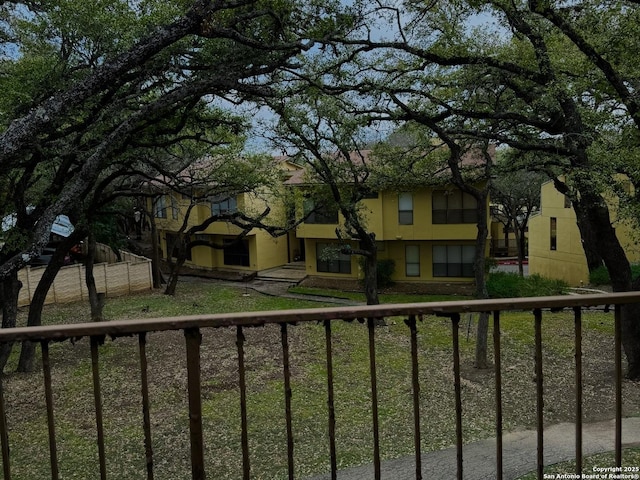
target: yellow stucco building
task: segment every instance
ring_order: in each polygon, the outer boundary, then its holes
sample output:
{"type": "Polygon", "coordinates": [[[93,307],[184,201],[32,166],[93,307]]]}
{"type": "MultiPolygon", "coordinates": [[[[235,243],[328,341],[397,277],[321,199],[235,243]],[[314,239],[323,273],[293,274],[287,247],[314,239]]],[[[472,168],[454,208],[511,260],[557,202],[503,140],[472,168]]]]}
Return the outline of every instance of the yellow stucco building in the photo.
{"type": "MultiPolygon", "coordinates": [[[[473,277],[473,263],[475,255],[476,221],[476,202],[473,197],[454,188],[430,188],[409,192],[379,192],[362,201],[362,214],[366,220],[367,229],[374,234],[378,245],[378,260],[391,259],[395,264],[394,281],[409,282],[471,282],[473,277]]],[[[296,229],[296,237],[304,241],[306,271],[308,275],[347,278],[362,278],[358,257],[342,254],[325,255],[325,250],[337,250],[338,242],[335,231],[344,220],[336,211],[310,217],[296,229]]],[[[488,204],[485,217],[488,223],[488,204]]],[[[352,242],[352,247],[357,248],[357,242],[352,242]]]]}
{"type": "MultiPolygon", "coordinates": [[[[548,182],[542,185],[541,194],[541,210],[529,220],[529,273],[551,278],[562,279],[572,286],[588,285],[589,281],[589,272],[579,230],[576,221],[576,216],[569,200],[562,194],[556,190],[552,182],[548,182]]],[[[640,247],[636,244],[637,234],[628,224],[616,218],[615,209],[615,202],[610,202],[610,208],[612,220],[616,229],[616,233],[631,262],[636,262],[640,260],[640,247]]]]}
{"type": "MultiPolygon", "coordinates": [[[[404,192],[373,192],[361,202],[361,211],[369,231],[375,234],[378,245],[378,258],[393,260],[395,265],[393,280],[402,282],[469,283],[473,281],[473,265],[475,253],[476,223],[476,199],[451,186],[443,186],[404,192]]],[[[261,229],[254,229],[240,241],[235,240],[242,230],[229,222],[217,221],[195,235],[195,239],[225,247],[220,249],[203,246],[193,247],[185,265],[204,269],[237,271],[240,275],[265,270],[292,262],[304,262],[305,273],[310,276],[356,279],[363,277],[358,256],[337,253],[339,243],[335,231],[343,221],[337,210],[315,212],[288,234],[275,238],[261,229]]],[[[286,215],[296,215],[300,220],[306,207],[305,195],[297,195],[293,212],[282,203],[282,195],[275,196],[265,191],[210,199],[195,206],[189,216],[188,225],[197,225],[216,213],[240,211],[259,214],[268,206],[273,224],[284,225],[286,215]]],[[[168,255],[167,248],[180,228],[192,199],[175,193],[167,193],[154,198],[155,219],[164,258],[168,255]]],[[[302,168],[284,159],[278,159],[283,175],[282,188],[301,191],[311,186],[305,182],[302,168]]],[[[489,206],[487,202],[484,218],[489,223],[489,206]]],[[[357,248],[357,242],[351,241],[352,247],[357,248]]]]}
{"type": "MultiPolygon", "coordinates": [[[[291,261],[290,235],[273,236],[259,227],[251,230],[241,239],[237,239],[243,230],[229,221],[220,220],[212,223],[205,229],[190,237],[190,241],[201,241],[222,248],[215,248],[205,245],[194,246],[188,253],[185,265],[210,270],[236,271],[239,275],[252,273],[282,265],[291,261]]],[[[275,225],[284,225],[286,212],[283,205],[273,191],[264,188],[257,192],[246,192],[228,195],[218,194],[199,201],[189,210],[192,201],[191,197],[174,192],[159,195],[153,199],[152,208],[159,237],[159,243],[164,258],[169,258],[168,246],[173,244],[186,216],[188,225],[192,226],[201,224],[214,215],[241,212],[254,217],[260,216],[268,207],[271,212],[261,221],[275,225]]],[[[300,167],[277,158],[276,165],[285,174],[300,167]]]]}

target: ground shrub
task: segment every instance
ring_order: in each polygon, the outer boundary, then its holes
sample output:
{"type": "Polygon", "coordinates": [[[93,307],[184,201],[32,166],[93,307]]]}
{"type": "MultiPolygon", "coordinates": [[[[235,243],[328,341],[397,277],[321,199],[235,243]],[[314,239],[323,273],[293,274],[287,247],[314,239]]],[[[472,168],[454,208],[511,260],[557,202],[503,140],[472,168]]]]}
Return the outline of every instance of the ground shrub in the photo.
{"type": "Polygon", "coordinates": [[[395,271],[395,264],[394,260],[388,259],[378,260],[377,265],[377,278],[378,288],[384,288],[393,285],[392,276],[395,271]]]}
{"type": "Polygon", "coordinates": [[[490,298],[502,298],[525,297],[539,296],[560,295],[564,293],[568,287],[565,281],[545,278],[536,274],[525,277],[523,277],[516,273],[500,272],[494,272],[488,275],[487,286],[490,298]]]}
{"type": "Polygon", "coordinates": [[[606,285],[610,283],[610,279],[609,274],[605,266],[601,266],[589,273],[589,280],[590,284],[595,286],[602,285],[606,285]]]}
{"type": "MultiPolygon", "coordinates": [[[[393,274],[395,271],[395,261],[391,259],[384,259],[380,260],[377,260],[377,288],[379,289],[389,287],[393,285],[394,283],[392,279],[393,274]]],[[[364,260],[365,259],[361,258],[361,268],[364,269],[364,260]]],[[[361,278],[360,282],[361,284],[365,281],[361,278]]]]}
{"type": "MultiPolygon", "coordinates": [[[[610,280],[609,273],[606,267],[602,266],[589,273],[589,280],[590,284],[594,286],[605,285],[610,285],[611,281],[610,280]]],[[[631,265],[632,274],[632,278],[637,279],[640,275],[640,263],[631,265]]]]}

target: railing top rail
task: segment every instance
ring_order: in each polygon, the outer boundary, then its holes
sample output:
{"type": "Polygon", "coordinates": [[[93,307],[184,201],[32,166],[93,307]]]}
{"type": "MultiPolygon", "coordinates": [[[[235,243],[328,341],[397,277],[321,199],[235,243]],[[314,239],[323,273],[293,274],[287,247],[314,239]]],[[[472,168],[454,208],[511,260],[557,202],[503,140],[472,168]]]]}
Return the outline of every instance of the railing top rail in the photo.
{"type": "Polygon", "coordinates": [[[87,336],[98,336],[102,335],[114,337],[131,335],[144,332],[175,330],[194,328],[241,326],[260,326],[272,323],[290,323],[313,322],[336,319],[347,320],[414,315],[447,315],[457,313],[544,309],[554,309],[636,303],[640,303],[640,291],[604,294],[598,294],[475,300],[394,304],[369,305],[338,307],[213,314],[141,319],[120,320],[104,322],[49,325],[37,327],[23,327],[0,329],[0,342],[29,340],[33,341],[50,340],[56,341],[87,336]]]}

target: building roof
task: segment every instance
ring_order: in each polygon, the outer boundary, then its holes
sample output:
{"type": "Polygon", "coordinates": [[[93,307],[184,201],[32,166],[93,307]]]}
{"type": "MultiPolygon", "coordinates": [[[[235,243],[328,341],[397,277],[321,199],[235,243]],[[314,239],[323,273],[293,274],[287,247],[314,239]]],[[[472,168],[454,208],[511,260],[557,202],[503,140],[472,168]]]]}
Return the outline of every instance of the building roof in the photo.
{"type": "MultiPolygon", "coordinates": [[[[460,167],[481,167],[485,165],[486,161],[482,149],[476,148],[465,151],[460,160],[460,167]]],[[[373,150],[368,149],[355,152],[350,152],[349,159],[356,168],[369,166],[373,160],[373,150]]],[[[308,165],[292,172],[288,180],[284,182],[288,185],[301,185],[313,183],[310,179],[308,165]]],[[[440,176],[451,173],[448,165],[443,165],[442,169],[434,172],[434,176],[440,176]]],[[[488,153],[492,158],[495,157],[496,145],[489,145],[488,153]]],[[[344,157],[336,155],[336,159],[344,161],[344,157]]],[[[364,179],[365,169],[363,168],[361,171],[364,179]]]]}

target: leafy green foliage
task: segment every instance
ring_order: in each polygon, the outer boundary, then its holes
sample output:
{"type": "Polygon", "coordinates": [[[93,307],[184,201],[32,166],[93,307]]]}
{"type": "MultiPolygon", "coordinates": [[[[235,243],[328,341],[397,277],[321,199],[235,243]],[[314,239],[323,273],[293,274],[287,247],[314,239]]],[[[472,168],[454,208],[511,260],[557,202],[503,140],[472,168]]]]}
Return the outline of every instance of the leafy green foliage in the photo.
{"type": "MultiPolygon", "coordinates": [[[[610,278],[609,273],[606,267],[602,266],[589,273],[589,280],[590,284],[595,286],[606,285],[610,285],[611,281],[610,278]]],[[[637,279],[640,275],[640,264],[632,264],[631,266],[632,278],[637,279]]]]}
{"type": "Polygon", "coordinates": [[[610,283],[610,279],[608,271],[604,265],[594,270],[589,273],[589,283],[594,286],[607,285],[610,283]]]}
{"type": "Polygon", "coordinates": [[[395,270],[395,264],[394,260],[390,259],[383,259],[377,261],[377,273],[378,287],[383,288],[393,285],[392,277],[395,270]]]}
{"type": "MultiPolygon", "coordinates": [[[[395,261],[391,259],[378,259],[376,263],[377,275],[377,288],[385,288],[390,286],[394,284],[392,277],[395,270],[395,261]]],[[[360,257],[359,261],[362,270],[364,268],[364,258],[360,257]]],[[[360,283],[364,284],[363,279],[360,279],[360,283]]]]}
{"type": "Polygon", "coordinates": [[[552,279],[548,279],[535,274],[527,277],[523,277],[515,273],[503,272],[494,272],[489,274],[487,282],[487,287],[490,297],[495,298],[511,298],[541,296],[558,295],[563,295],[569,286],[561,280],[552,279]]]}

